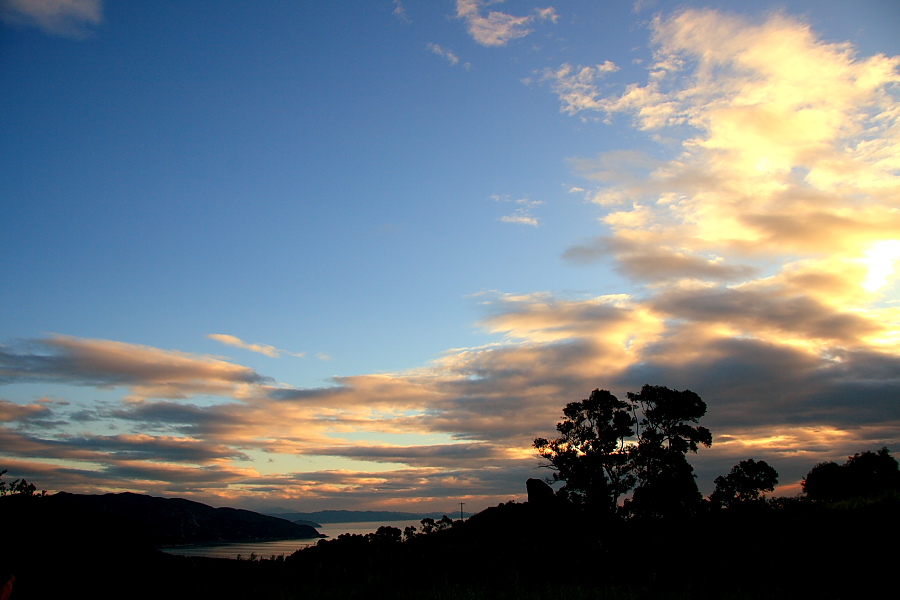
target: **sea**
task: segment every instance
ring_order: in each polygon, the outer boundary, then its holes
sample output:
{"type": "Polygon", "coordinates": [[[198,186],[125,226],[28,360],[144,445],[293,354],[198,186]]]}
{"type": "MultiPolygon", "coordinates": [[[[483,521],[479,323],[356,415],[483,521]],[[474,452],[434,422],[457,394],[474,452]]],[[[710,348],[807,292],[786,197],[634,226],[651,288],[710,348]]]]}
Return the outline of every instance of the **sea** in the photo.
{"type": "Polygon", "coordinates": [[[374,532],[381,526],[392,526],[401,530],[410,525],[421,528],[420,520],[378,521],[335,523],[324,523],[316,530],[329,537],[323,538],[292,539],[263,542],[244,542],[210,545],[190,545],[162,547],[158,549],[171,554],[186,556],[237,559],[249,559],[252,555],[258,558],[287,557],[297,550],[315,545],[319,539],[333,539],[344,533],[365,535],[374,532]]]}

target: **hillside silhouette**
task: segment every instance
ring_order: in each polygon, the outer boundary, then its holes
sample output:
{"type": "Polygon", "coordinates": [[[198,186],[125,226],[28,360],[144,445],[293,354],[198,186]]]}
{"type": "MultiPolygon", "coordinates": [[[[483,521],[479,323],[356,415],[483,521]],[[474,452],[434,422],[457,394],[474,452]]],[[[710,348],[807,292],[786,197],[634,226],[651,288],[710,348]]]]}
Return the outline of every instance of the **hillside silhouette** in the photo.
{"type": "Polygon", "coordinates": [[[33,533],[49,537],[85,537],[121,538],[129,544],[138,544],[150,546],[257,541],[321,537],[315,528],[275,517],[263,515],[251,511],[224,507],[215,508],[205,504],[180,498],[162,498],[125,492],[116,494],[86,495],[61,492],[36,499],[29,499],[21,495],[10,495],[0,499],[0,511],[14,520],[30,523],[33,533]]]}

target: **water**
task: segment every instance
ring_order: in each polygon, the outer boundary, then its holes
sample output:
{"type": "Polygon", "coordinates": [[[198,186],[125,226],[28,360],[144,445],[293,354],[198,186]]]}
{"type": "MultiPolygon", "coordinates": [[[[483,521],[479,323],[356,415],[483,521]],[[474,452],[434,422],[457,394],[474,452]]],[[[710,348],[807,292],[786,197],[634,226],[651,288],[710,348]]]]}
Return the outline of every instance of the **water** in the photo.
{"type": "Polygon", "coordinates": [[[185,556],[235,559],[239,556],[248,560],[252,554],[259,558],[269,558],[273,556],[289,556],[295,551],[315,544],[319,540],[314,539],[304,539],[282,540],[266,542],[245,542],[211,545],[198,545],[167,547],[159,548],[164,552],[171,554],[185,556]]]}
{"type": "Polygon", "coordinates": [[[328,539],[335,538],[344,533],[358,534],[363,535],[374,532],[381,526],[390,526],[395,527],[403,531],[404,528],[411,525],[421,530],[421,524],[420,520],[406,520],[402,521],[378,521],[358,522],[336,523],[323,523],[321,527],[316,528],[319,532],[328,536],[328,539]]]}
{"type": "MultiPolygon", "coordinates": [[[[165,552],[176,555],[235,559],[239,555],[244,559],[248,559],[252,553],[261,558],[269,558],[273,556],[288,556],[297,550],[314,545],[318,542],[318,537],[309,539],[295,539],[264,542],[245,542],[211,545],[196,545],[159,548],[165,552]]],[[[344,533],[358,534],[362,535],[376,531],[380,526],[392,526],[402,530],[411,524],[421,530],[421,523],[417,519],[408,521],[384,521],[336,523],[326,523],[316,529],[321,533],[327,535],[328,539],[335,538],[344,533]]]]}

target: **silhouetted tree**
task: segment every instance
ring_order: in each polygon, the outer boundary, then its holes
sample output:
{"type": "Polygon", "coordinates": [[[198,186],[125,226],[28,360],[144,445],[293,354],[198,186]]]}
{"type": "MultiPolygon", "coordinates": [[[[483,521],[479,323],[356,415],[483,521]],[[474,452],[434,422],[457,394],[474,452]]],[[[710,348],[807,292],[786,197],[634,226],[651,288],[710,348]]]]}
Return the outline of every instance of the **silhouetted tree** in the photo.
{"type": "Polygon", "coordinates": [[[565,482],[560,494],[575,501],[615,511],[620,496],[630,490],[634,483],[626,439],[634,434],[633,426],[635,422],[630,404],[620,400],[608,391],[598,389],[593,391],[587,399],[567,404],[563,411],[564,420],[555,426],[560,436],[555,439],[535,438],[534,445],[541,457],[547,460],[553,471],[552,480],[565,482]]]}
{"type": "Polygon", "coordinates": [[[420,521],[421,525],[421,533],[426,535],[432,533],[435,529],[435,523],[434,519],[429,517],[425,517],[420,521]]]}
{"type": "Polygon", "coordinates": [[[619,498],[634,487],[634,495],[626,504],[631,514],[653,516],[684,515],[693,510],[702,498],[696,484],[693,469],[686,459],[687,452],[696,452],[700,445],[711,446],[712,437],[708,429],[696,424],[706,411],[706,405],[697,394],[689,390],[680,391],[661,386],[644,385],[639,393],[629,393],[623,402],[606,390],[595,390],[588,399],[567,404],[562,414],[565,420],[556,425],[561,437],[551,440],[536,438],[533,445],[554,471],[552,480],[566,482],[559,494],[587,505],[615,511],[619,498]],[[626,441],[637,433],[637,444],[626,441]]]}
{"type": "Polygon", "coordinates": [[[709,430],[697,424],[706,411],[706,405],[697,394],[689,390],[672,390],[664,386],[644,385],[638,394],[628,392],[628,397],[634,407],[639,407],[644,417],[638,421],[638,445],[632,452],[637,483],[632,499],[628,503],[629,512],[635,515],[663,517],[674,516],[686,516],[698,505],[702,497],[697,487],[692,467],[685,457],[687,452],[697,452],[699,445],[710,446],[713,440],[709,430]]]}
{"type": "Polygon", "coordinates": [[[758,502],[762,499],[763,493],[773,491],[778,482],[778,472],[765,462],[748,459],[733,467],[728,475],[720,476],[715,479],[715,490],[708,499],[716,506],[724,506],[729,508],[744,504],[758,502]]]}
{"type": "Polygon", "coordinates": [[[367,535],[369,541],[376,543],[398,543],[402,541],[402,533],[400,529],[392,526],[380,526],[375,532],[367,535]]]}
{"type": "Polygon", "coordinates": [[[43,496],[47,493],[43,490],[40,494],[36,494],[36,485],[28,483],[25,479],[17,479],[8,484],[2,480],[2,476],[8,472],[4,468],[0,473],[0,496],[12,495],[35,496],[43,496]]]}
{"type": "Polygon", "coordinates": [[[846,470],[836,462],[830,461],[816,464],[806,475],[801,484],[803,491],[811,500],[834,500],[843,498],[849,493],[846,470]]]}
{"type": "Polygon", "coordinates": [[[844,467],[849,471],[849,483],[854,491],[854,495],[863,496],[871,496],[890,491],[900,491],[900,467],[887,448],[883,447],[877,452],[867,451],[850,456],[844,467]]]}
{"type": "Polygon", "coordinates": [[[850,456],[843,466],[832,461],[815,465],[802,482],[803,491],[811,500],[841,500],[861,496],[871,496],[890,491],[900,491],[900,469],[897,462],[890,454],[889,450],[885,447],[876,452],[867,451],[850,456]]]}
{"type": "Polygon", "coordinates": [[[695,424],[706,414],[707,406],[697,394],[689,390],[672,390],[664,386],[656,386],[644,385],[639,393],[628,393],[629,400],[635,405],[641,408],[644,418],[639,421],[638,431],[640,443],[675,451],[683,454],[689,451],[696,453],[701,444],[708,447],[713,443],[710,431],[706,428],[695,424]]]}

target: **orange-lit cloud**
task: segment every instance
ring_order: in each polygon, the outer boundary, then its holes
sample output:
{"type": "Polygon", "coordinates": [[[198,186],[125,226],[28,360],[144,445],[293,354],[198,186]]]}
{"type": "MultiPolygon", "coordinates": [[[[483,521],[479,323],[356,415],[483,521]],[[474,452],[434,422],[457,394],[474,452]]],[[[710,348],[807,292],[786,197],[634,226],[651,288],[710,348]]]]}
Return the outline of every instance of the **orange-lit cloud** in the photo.
{"type": "Polygon", "coordinates": [[[270,345],[251,343],[246,342],[235,336],[227,334],[209,334],[206,337],[226,345],[239,348],[253,352],[262,354],[273,358],[277,358],[282,354],[287,354],[298,357],[304,357],[306,353],[293,353],[285,351],[270,345]]]}
{"type": "Polygon", "coordinates": [[[482,9],[486,3],[482,0],[456,0],[456,16],[466,22],[468,32],[475,41],[484,46],[503,46],[512,40],[529,35],[533,30],[528,27],[537,20],[555,22],[559,19],[553,8],[542,8],[536,9],[534,15],[515,16],[499,11],[490,10],[486,15],[482,14],[482,9]]]}
{"type": "Polygon", "coordinates": [[[689,10],[668,19],[657,17],[652,26],[656,53],[646,84],[630,84],[622,94],[604,95],[595,80],[600,73],[596,68],[564,66],[544,74],[559,95],[565,113],[598,113],[608,119],[620,114],[631,115],[637,128],[648,131],[685,132],[679,154],[665,162],[616,153],[617,169],[609,169],[605,157],[592,169],[587,160],[579,161],[579,168],[607,184],[593,193],[600,204],[621,206],[604,217],[619,242],[671,249],[673,253],[705,253],[714,255],[836,254],[852,259],[866,256],[874,242],[896,238],[900,225],[897,201],[898,136],[896,99],[891,86],[900,80],[900,57],[858,57],[851,45],[826,43],[816,38],[806,25],[780,14],[758,23],[709,11],[689,10]]]}
{"type": "Polygon", "coordinates": [[[10,422],[45,417],[51,415],[51,409],[44,405],[40,404],[36,404],[22,405],[4,400],[0,400],[0,422],[10,422]]]}
{"type": "Polygon", "coordinates": [[[102,387],[128,387],[138,396],[173,398],[182,398],[201,393],[221,395],[239,395],[246,387],[265,383],[267,379],[248,368],[211,357],[173,351],[166,351],[146,346],[106,340],[94,340],[58,335],[35,343],[37,352],[3,353],[4,369],[0,375],[5,383],[24,382],[59,382],[69,384],[102,387]]]}

